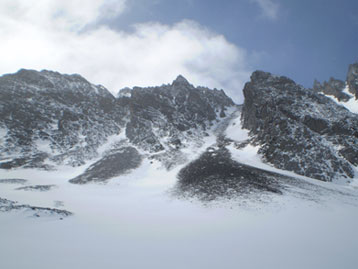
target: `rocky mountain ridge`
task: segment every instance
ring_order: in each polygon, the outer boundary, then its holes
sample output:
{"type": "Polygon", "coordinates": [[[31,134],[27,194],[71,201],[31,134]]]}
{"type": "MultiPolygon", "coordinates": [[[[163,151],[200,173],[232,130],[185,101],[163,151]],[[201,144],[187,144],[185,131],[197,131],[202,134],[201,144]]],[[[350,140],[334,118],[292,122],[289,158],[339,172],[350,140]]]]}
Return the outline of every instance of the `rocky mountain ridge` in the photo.
{"type": "MultiPolygon", "coordinates": [[[[116,98],[104,87],[91,84],[79,75],[64,75],[50,71],[21,70],[17,73],[0,77],[0,169],[26,168],[55,169],[59,165],[79,166],[87,163],[91,164],[83,174],[71,179],[71,183],[101,182],[122,175],[140,167],[143,160],[159,161],[165,169],[184,166],[178,176],[180,189],[186,190],[200,186],[203,191],[204,186],[218,194],[224,194],[226,190],[214,191],[227,185],[238,193],[242,193],[242,186],[280,193],[280,189],[271,187],[275,174],[263,172],[232,160],[228,147],[242,149],[248,146],[259,146],[258,153],[262,160],[276,168],[291,171],[297,174],[325,181],[348,181],[355,176],[358,159],[358,116],[318,92],[323,92],[317,82],[314,90],[306,89],[287,78],[260,71],[254,72],[244,89],[245,102],[239,107],[221,90],[195,87],[180,75],[170,84],[157,87],[122,89],[116,98]],[[189,163],[188,151],[204,146],[204,137],[215,137],[215,154],[206,151],[196,162],[189,163]],[[250,137],[241,142],[227,137],[226,129],[237,117],[241,117],[241,124],[237,124],[236,130],[249,129],[250,137]],[[202,179],[194,179],[190,174],[208,175],[217,160],[233,167],[227,169],[221,164],[219,171],[202,179]]],[[[344,83],[333,79],[325,85],[326,93],[334,94],[341,101],[352,98],[340,90],[344,83]]],[[[347,84],[351,93],[355,95],[358,65],[351,65],[347,84]]],[[[204,197],[211,197],[211,191],[204,197]]]]}
{"type": "Polygon", "coordinates": [[[226,116],[224,111],[235,106],[233,102],[223,91],[211,90],[201,87],[196,88],[180,75],[172,84],[159,87],[141,88],[135,87],[126,95],[120,94],[117,99],[104,87],[91,84],[79,75],[62,75],[56,72],[48,71],[21,70],[17,73],[0,77],[0,131],[1,135],[0,150],[0,168],[9,169],[21,167],[26,168],[56,169],[57,165],[79,166],[96,159],[101,168],[95,164],[89,168],[91,176],[80,177],[77,182],[100,181],[118,175],[139,165],[143,155],[160,160],[166,168],[185,161],[185,157],[180,150],[190,146],[201,145],[203,137],[207,136],[207,130],[217,121],[226,116]],[[104,168],[112,170],[107,175],[97,176],[95,171],[104,168]]]}

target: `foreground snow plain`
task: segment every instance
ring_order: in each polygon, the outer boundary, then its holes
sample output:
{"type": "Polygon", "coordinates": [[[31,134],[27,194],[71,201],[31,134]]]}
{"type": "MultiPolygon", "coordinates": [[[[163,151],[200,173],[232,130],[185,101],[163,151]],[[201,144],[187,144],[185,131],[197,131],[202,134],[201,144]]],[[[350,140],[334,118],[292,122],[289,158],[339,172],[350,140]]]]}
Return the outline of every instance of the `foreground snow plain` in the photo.
{"type": "MultiPolygon", "coordinates": [[[[61,220],[55,216],[42,217],[38,218],[22,211],[0,214],[0,268],[12,269],[33,268],[51,268],[55,269],[70,268],[174,268],[301,268],[357,268],[358,260],[357,252],[358,246],[358,206],[356,180],[346,187],[303,178],[313,184],[326,187],[336,191],[338,195],[322,197],[318,203],[315,199],[303,199],[289,195],[273,195],[264,201],[246,201],[226,200],[205,204],[194,199],[186,200],[175,197],[171,191],[177,180],[176,175],[182,166],[167,172],[158,162],[145,160],[141,166],[130,174],[115,178],[104,184],[73,185],[68,180],[82,173],[86,167],[76,168],[64,167],[57,171],[21,170],[1,171],[0,178],[20,178],[29,180],[26,185],[14,184],[0,184],[0,197],[15,200],[21,203],[47,207],[55,207],[73,212],[73,216],[61,220]],[[14,190],[20,186],[53,184],[57,187],[45,192],[14,190]]],[[[270,170],[270,166],[261,162],[254,147],[248,146],[240,150],[229,147],[234,159],[251,165],[270,170]]],[[[229,131],[233,123],[240,124],[237,117],[227,129],[227,136],[238,141],[247,139],[248,135],[244,130],[235,128],[236,132],[229,131]]],[[[202,150],[214,142],[209,138],[202,150]]]]}

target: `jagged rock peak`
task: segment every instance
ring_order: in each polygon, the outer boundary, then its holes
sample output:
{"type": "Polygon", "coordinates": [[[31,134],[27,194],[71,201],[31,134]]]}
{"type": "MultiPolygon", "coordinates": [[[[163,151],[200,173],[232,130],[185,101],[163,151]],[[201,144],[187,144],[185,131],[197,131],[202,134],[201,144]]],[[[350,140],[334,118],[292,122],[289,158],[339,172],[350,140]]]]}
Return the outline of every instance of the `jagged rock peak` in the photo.
{"type": "Polygon", "coordinates": [[[349,67],[348,73],[347,76],[347,83],[349,88],[349,92],[353,94],[357,100],[358,98],[358,61],[357,63],[351,64],[349,67]]]}
{"type": "Polygon", "coordinates": [[[172,84],[173,86],[186,85],[190,86],[191,85],[186,78],[181,75],[178,75],[176,79],[174,80],[172,84]]]}
{"type": "Polygon", "coordinates": [[[331,77],[328,82],[324,81],[323,84],[322,84],[316,80],[314,81],[313,90],[318,93],[322,93],[326,95],[333,96],[339,100],[340,101],[346,102],[350,99],[349,95],[343,92],[345,88],[345,82],[341,80],[336,79],[332,77],[331,77]]]}

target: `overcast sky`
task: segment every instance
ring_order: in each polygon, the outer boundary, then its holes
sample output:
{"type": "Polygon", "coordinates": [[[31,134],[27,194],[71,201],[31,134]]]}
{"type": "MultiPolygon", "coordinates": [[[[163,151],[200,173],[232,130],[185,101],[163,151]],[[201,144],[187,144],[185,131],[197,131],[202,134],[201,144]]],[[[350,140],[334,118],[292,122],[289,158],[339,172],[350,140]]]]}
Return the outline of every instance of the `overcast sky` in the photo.
{"type": "Polygon", "coordinates": [[[259,69],[286,76],[307,87],[311,86],[315,78],[321,81],[333,76],[340,79],[345,79],[348,65],[358,60],[357,46],[358,42],[358,1],[348,0],[163,0],[0,0],[0,56],[1,60],[0,73],[12,73],[21,68],[41,70],[48,69],[66,73],[79,73],[93,83],[103,85],[115,94],[123,87],[160,85],[171,82],[178,74],[182,74],[195,85],[223,88],[235,101],[242,102],[242,88],[253,70],[259,69]]]}

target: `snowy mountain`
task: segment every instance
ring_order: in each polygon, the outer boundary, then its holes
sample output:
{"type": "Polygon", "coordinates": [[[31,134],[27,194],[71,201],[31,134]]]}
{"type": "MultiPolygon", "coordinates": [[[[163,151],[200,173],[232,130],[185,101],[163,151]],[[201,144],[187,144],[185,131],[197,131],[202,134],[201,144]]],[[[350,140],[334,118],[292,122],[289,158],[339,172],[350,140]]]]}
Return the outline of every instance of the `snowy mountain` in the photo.
{"type": "MultiPolygon", "coordinates": [[[[345,83],[332,79],[322,86],[316,81],[314,90],[306,89],[287,78],[260,71],[254,72],[244,89],[245,100],[243,105],[235,105],[223,90],[195,87],[180,75],[170,84],[157,87],[124,89],[115,97],[103,87],[91,84],[79,75],[64,75],[50,71],[21,70],[15,74],[5,75],[0,78],[0,130],[1,135],[0,154],[0,168],[9,171],[34,168],[43,171],[59,170],[64,165],[68,167],[79,167],[81,172],[68,179],[70,183],[81,184],[92,182],[103,182],[135,173],[147,165],[161,169],[168,174],[174,171],[177,181],[173,191],[179,196],[196,197],[202,200],[213,200],[223,197],[237,197],[264,193],[283,194],[300,175],[318,180],[345,183],[354,182],[358,163],[358,116],[319,92],[333,95],[343,103],[353,99],[341,89],[345,83]]],[[[356,94],[357,66],[351,64],[346,85],[350,94],[356,94]]]]}
{"type": "Polygon", "coordinates": [[[244,89],[245,102],[238,106],[221,90],[194,87],[181,75],[170,84],[158,87],[121,89],[116,97],[102,86],[94,85],[78,75],[65,75],[50,71],[21,70],[17,73],[0,77],[0,268],[273,268],[355,268],[357,263],[358,187],[358,116],[352,108],[357,108],[354,89],[357,76],[354,67],[348,83],[331,80],[321,90],[306,89],[287,78],[260,71],[254,72],[244,89]]]}
{"type": "Polygon", "coordinates": [[[21,70],[17,73],[0,77],[0,126],[1,130],[0,159],[0,169],[24,168],[55,169],[59,165],[81,166],[90,161],[94,162],[85,174],[70,181],[74,183],[85,183],[89,181],[102,181],[121,174],[139,166],[143,157],[159,160],[167,169],[187,161],[187,156],[180,150],[191,147],[200,147],[203,142],[203,137],[208,136],[207,130],[218,121],[226,116],[225,111],[234,109],[234,103],[223,91],[211,90],[201,87],[196,88],[180,75],[171,85],[164,85],[160,87],[144,88],[136,87],[130,91],[130,95],[124,95],[122,90],[117,99],[103,87],[91,84],[79,75],[64,75],[49,71],[21,70]]]}

